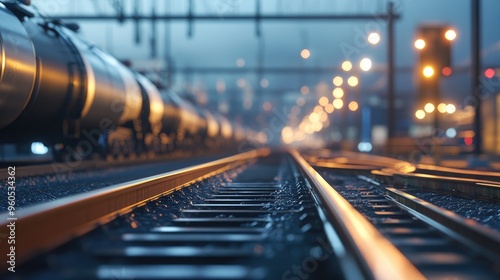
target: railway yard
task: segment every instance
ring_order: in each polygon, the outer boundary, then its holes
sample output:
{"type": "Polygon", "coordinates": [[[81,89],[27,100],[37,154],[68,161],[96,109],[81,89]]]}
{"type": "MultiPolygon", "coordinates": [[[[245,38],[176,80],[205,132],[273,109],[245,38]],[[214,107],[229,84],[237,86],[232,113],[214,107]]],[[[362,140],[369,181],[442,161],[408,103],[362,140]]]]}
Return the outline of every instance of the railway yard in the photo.
{"type": "MultiPolygon", "coordinates": [[[[362,278],[387,279],[443,279],[454,277],[461,279],[497,279],[500,274],[498,263],[500,249],[498,191],[488,172],[484,172],[484,180],[476,179],[482,172],[474,172],[476,184],[493,188],[486,194],[478,194],[474,188],[448,189],[449,182],[461,182],[465,186],[472,183],[467,174],[454,173],[449,168],[444,175],[432,175],[404,161],[360,154],[322,151],[273,151],[261,149],[216,160],[205,158],[201,164],[166,172],[172,166],[148,163],[143,170],[138,166],[133,177],[123,177],[128,171],[126,167],[115,168],[116,179],[105,181],[111,185],[99,184],[93,191],[82,187],[76,195],[63,192],[59,186],[69,175],[76,190],[80,181],[90,185],[104,180],[95,170],[74,171],[34,187],[28,191],[34,197],[50,193],[54,200],[34,205],[35,201],[19,202],[16,241],[19,245],[15,259],[22,263],[14,279],[32,278],[37,279],[117,279],[294,279],[309,276],[315,279],[357,279],[362,278]]],[[[52,177],[50,173],[17,178],[19,185],[52,177]]],[[[7,219],[6,207],[2,206],[2,221],[7,219]]]]}
{"type": "Polygon", "coordinates": [[[486,0],[397,1],[393,0],[79,0],[0,0],[0,279],[13,280],[161,279],[180,280],[421,280],[500,280],[500,36],[500,1],[486,0]]]}

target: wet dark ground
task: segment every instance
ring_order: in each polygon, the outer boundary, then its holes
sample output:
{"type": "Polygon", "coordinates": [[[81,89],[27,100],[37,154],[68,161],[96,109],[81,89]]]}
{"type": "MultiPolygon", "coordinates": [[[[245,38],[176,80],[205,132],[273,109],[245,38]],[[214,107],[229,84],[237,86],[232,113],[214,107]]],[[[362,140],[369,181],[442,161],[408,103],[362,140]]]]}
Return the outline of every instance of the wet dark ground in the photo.
{"type": "MultiPolygon", "coordinates": [[[[500,204],[477,199],[446,195],[430,192],[409,192],[413,195],[444,209],[451,211],[463,217],[475,220],[477,222],[496,230],[500,231],[500,204]]],[[[348,199],[353,197],[350,196],[360,196],[360,194],[356,192],[351,192],[350,190],[362,187],[364,188],[373,189],[373,186],[369,183],[359,179],[353,175],[345,175],[333,174],[330,172],[321,172],[321,175],[329,181],[341,195],[348,199]]],[[[361,200],[360,203],[366,203],[361,200]]]]}
{"type": "Polygon", "coordinates": [[[500,204],[497,203],[468,198],[452,196],[429,192],[414,192],[410,194],[415,196],[431,203],[437,206],[451,211],[461,216],[475,220],[477,222],[496,230],[500,231],[500,204]]]}
{"type": "MultiPolygon", "coordinates": [[[[15,201],[17,210],[33,205],[76,194],[83,193],[102,188],[115,184],[121,183],[159,174],[223,158],[232,155],[228,153],[223,155],[209,155],[192,157],[185,159],[173,159],[162,162],[116,167],[111,167],[107,169],[80,171],[69,171],[33,176],[28,176],[24,177],[18,172],[16,175],[16,190],[15,201]]],[[[0,189],[0,193],[5,193],[5,195],[0,195],[1,199],[0,204],[0,212],[5,212],[7,209],[7,184],[1,184],[0,189]]]]}

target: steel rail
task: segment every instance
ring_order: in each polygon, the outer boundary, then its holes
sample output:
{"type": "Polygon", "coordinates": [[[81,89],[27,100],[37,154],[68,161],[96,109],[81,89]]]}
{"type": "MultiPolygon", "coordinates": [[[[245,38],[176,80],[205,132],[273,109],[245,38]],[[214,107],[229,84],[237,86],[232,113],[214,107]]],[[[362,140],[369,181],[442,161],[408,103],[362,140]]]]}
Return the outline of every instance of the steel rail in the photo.
{"type": "Polygon", "coordinates": [[[498,182],[468,178],[443,176],[415,173],[388,172],[393,179],[393,184],[398,185],[396,184],[421,188],[425,190],[442,191],[448,192],[453,194],[487,198],[489,199],[500,200],[500,185],[498,182]]]}
{"type": "Polygon", "coordinates": [[[460,169],[447,167],[438,166],[423,164],[418,164],[416,167],[416,173],[424,173],[432,175],[443,176],[460,177],[474,179],[493,181],[500,183],[500,173],[498,172],[484,171],[464,169],[460,169]]]}
{"type": "Polygon", "coordinates": [[[330,154],[328,159],[324,158],[320,158],[311,156],[305,158],[314,166],[325,166],[329,164],[355,165],[366,166],[373,166],[373,169],[378,169],[382,170],[386,169],[393,170],[405,173],[410,173],[415,171],[415,167],[412,163],[405,161],[397,159],[386,157],[353,152],[339,152],[330,154]]]}
{"type": "Polygon", "coordinates": [[[357,211],[316,172],[297,151],[293,150],[290,152],[306,177],[310,181],[326,212],[331,219],[335,229],[339,232],[342,241],[350,252],[354,253],[359,266],[364,270],[365,277],[369,279],[426,279],[405,256],[389,241],[367,220],[357,211]]]}
{"type": "MultiPolygon", "coordinates": [[[[72,162],[52,162],[40,164],[17,166],[15,161],[10,166],[16,166],[16,175],[24,177],[44,175],[54,173],[59,173],[90,170],[95,169],[97,170],[112,167],[118,167],[142,164],[157,163],[167,161],[177,161],[185,159],[184,155],[180,154],[169,154],[165,155],[156,156],[153,158],[145,158],[139,157],[123,160],[90,159],[72,162]]],[[[0,170],[0,180],[5,180],[8,176],[8,167],[2,167],[0,170]]],[[[228,154],[224,156],[230,156],[228,154]]]]}
{"type": "MultiPolygon", "coordinates": [[[[115,185],[83,194],[75,195],[23,209],[16,212],[14,221],[8,212],[0,215],[0,234],[2,234],[2,251],[11,249],[7,246],[8,226],[9,222],[15,222],[15,255],[16,263],[19,264],[37,254],[53,248],[75,237],[83,234],[91,230],[100,224],[106,223],[118,215],[126,213],[134,208],[162,195],[169,193],[195,182],[220,173],[243,164],[254,158],[270,154],[268,149],[260,149],[251,151],[203,164],[145,178],[115,185]]],[[[2,252],[0,267],[6,267],[7,254],[2,252]]]]}
{"type": "Polygon", "coordinates": [[[461,241],[481,247],[481,252],[487,254],[493,259],[498,261],[500,258],[500,234],[493,230],[478,223],[471,219],[467,219],[451,211],[439,207],[405,192],[394,188],[386,188],[388,194],[395,202],[415,215],[420,219],[434,227],[442,229],[453,237],[458,237],[461,241]]]}
{"type": "Polygon", "coordinates": [[[495,172],[489,172],[473,170],[465,170],[420,164],[416,165],[404,161],[378,156],[366,155],[355,153],[344,152],[330,155],[334,158],[328,160],[311,157],[307,160],[316,167],[336,169],[338,171],[347,172],[351,169],[356,172],[367,172],[371,168],[370,174],[372,178],[384,182],[395,187],[399,185],[421,188],[425,190],[442,191],[457,195],[463,195],[483,198],[487,199],[500,200],[500,174],[495,172]]]}

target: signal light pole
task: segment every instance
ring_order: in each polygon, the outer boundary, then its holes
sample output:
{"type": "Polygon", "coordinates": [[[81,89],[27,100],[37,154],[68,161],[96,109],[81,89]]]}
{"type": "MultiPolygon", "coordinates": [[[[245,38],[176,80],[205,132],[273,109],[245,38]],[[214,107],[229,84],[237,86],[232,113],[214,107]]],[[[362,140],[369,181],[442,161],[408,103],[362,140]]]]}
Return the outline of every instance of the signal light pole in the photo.
{"type": "MultiPolygon", "coordinates": [[[[415,43],[415,48],[419,50],[419,61],[418,65],[419,77],[419,88],[421,101],[424,104],[429,102],[436,106],[440,103],[440,85],[441,75],[448,76],[451,74],[451,43],[456,37],[456,32],[447,26],[439,25],[423,25],[418,28],[417,37],[415,43]]],[[[439,114],[434,111],[434,122],[435,136],[438,135],[439,125],[439,114]]]]}

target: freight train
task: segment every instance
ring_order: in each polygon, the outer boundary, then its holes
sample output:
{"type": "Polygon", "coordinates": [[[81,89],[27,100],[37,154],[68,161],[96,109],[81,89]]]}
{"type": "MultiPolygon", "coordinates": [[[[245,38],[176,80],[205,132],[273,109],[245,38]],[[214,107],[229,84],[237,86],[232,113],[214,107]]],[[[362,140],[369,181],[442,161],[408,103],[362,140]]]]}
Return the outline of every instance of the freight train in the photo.
{"type": "Polygon", "coordinates": [[[240,126],[232,124],[223,116],[200,110],[171,92],[161,95],[157,87],[144,76],[131,70],[116,59],[96,46],[80,38],[75,31],[78,26],[55,20],[48,20],[37,15],[31,8],[13,1],[1,1],[0,9],[0,143],[28,143],[37,141],[51,147],[56,160],[69,160],[99,155],[103,157],[127,157],[165,153],[175,150],[212,149],[219,147],[227,147],[245,139],[245,133],[252,134],[240,126]]]}

